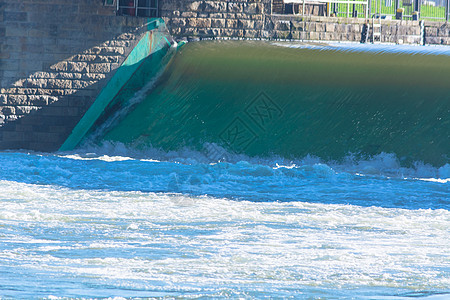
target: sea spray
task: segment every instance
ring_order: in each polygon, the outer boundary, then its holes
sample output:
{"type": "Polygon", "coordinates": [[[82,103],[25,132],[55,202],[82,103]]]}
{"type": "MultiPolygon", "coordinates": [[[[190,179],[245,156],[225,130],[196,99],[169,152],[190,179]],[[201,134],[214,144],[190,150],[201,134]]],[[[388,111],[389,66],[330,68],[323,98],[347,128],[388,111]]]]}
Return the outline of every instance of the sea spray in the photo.
{"type": "Polygon", "coordinates": [[[204,298],[385,299],[447,299],[450,294],[450,213],[450,186],[448,90],[448,54],[400,50],[396,53],[377,46],[333,46],[316,53],[312,47],[302,49],[262,43],[195,43],[179,52],[177,58],[146,96],[115,123],[105,123],[105,131],[74,151],[53,153],[0,152],[0,298],[52,299],[109,298],[204,298]]]}

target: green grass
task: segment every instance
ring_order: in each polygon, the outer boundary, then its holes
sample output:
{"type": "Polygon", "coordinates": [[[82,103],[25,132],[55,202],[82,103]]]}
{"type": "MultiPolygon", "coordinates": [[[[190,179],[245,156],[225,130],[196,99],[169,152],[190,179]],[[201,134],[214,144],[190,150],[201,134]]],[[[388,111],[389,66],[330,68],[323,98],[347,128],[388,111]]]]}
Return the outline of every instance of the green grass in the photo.
{"type": "Polygon", "coordinates": [[[436,7],[431,6],[427,5],[422,5],[421,8],[421,18],[429,18],[437,20],[440,19],[442,22],[442,19],[445,20],[445,7],[440,6],[436,7]]]}
{"type": "MultiPolygon", "coordinates": [[[[420,12],[420,19],[424,19],[432,21],[445,21],[445,7],[441,6],[421,5],[420,12]]],[[[351,18],[353,9],[353,5],[343,4],[342,3],[337,5],[337,17],[347,17],[347,6],[349,9],[349,15],[351,18]]],[[[385,5],[385,1],[381,1],[381,15],[392,15],[395,19],[396,10],[395,6],[395,2],[396,1],[392,0],[392,5],[388,7],[385,5]]],[[[404,15],[412,15],[413,11],[411,6],[403,6],[401,0],[398,7],[405,8],[404,15]]],[[[355,8],[358,12],[358,17],[363,18],[365,10],[363,5],[357,4],[355,8]]],[[[374,14],[378,14],[379,8],[378,6],[379,2],[372,3],[372,13],[369,12],[369,18],[374,14]]]]}

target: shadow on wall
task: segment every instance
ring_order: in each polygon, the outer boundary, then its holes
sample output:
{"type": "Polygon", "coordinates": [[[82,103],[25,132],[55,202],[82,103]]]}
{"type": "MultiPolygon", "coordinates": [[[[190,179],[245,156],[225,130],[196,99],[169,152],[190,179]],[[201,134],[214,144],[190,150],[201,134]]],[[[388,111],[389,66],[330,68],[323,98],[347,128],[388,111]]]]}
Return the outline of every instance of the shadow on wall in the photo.
{"type": "Polygon", "coordinates": [[[139,39],[140,35],[145,32],[147,19],[109,15],[99,15],[100,6],[82,4],[50,5],[34,4],[34,1],[4,1],[0,6],[0,34],[1,38],[0,53],[0,149],[22,149],[42,151],[56,151],[92,103],[97,95],[122,63],[139,39]]]}
{"type": "MultiPolygon", "coordinates": [[[[38,107],[25,114],[18,116],[15,120],[6,122],[0,125],[0,131],[1,149],[22,149],[40,151],[57,151],[60,147],[67,139],[75,127],[80,121],[96,99],[96,97],[110,80],[102,79],[83,89],[66,96],[61,96],[54,102],[44,106],[38,107]]],[[[120,89],[120,94],[112,99],[112,106],[107,110],[113,113],[120,108],[120,103],[123,99],[123,94],[126,94],[130,98],[141,89],[142,85],[130,84],[125,83],[120,89]]],[[[123,73],[134,72],[142,67],[140,63],[120,67],[123,73]]],[[[104,112],[101,120],[96,122],[99,127],[109,114],[104,112]]]]}

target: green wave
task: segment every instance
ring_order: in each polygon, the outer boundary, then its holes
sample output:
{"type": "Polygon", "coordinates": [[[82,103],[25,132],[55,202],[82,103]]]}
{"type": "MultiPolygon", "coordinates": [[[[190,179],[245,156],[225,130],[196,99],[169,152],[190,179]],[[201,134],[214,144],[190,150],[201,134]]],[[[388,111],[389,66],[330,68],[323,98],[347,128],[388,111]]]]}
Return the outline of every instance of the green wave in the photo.
{"type": "Polygon", "coordinates": [[[301,158],[309,154],[328,160],[338,160],[351,154],[363,157],[384,153],[395,153],[403,164],[420,161],[438,166],[449,163],[450,141],[450,56],[433,54],[356,51],[345,51],[331,47],[316,49],[312,47],[293,48],[278,46],[267,42],[221,41],[206,41],[187,44],[180,49],[152,92],[119,122],[105,133],[102,139],[122,143],[134,148],[156,147],[167,151],[176,150],[186,147],[201,151],[206,143],[213,143],[221,146],[231,152],[242,153],[252,156],[268,156],[277,155],[287,158],[301,158]]]}

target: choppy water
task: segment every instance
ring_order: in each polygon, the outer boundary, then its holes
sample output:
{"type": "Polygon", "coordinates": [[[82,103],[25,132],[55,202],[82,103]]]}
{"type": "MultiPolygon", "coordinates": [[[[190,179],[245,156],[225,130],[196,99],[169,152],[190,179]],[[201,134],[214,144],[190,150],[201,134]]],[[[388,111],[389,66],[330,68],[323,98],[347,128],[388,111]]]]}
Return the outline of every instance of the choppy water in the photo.
{"type": "Polygon", "coordinates": [[[252,160],[229,163],[208,163],[201,154],[190,153],[152,154],[162,161],[131,157],[87,154],[44,155],[20,153],[0,153],[1,172],[0,177],[0,288],[1,297],[27,298],[42,297],[171,297],[192,298],[205,297],[256,298],[271,297],[334,299],[339,298],[396,299],[402,297],[438,295],[444,297],[450,294],[450,203],[449,166],[438,169],[429,166],[416,169],[400,168],[390,155],[356,164],[330,166],[310,159],[283,166],[283,161],[260,161],[252,160]]]}
{"type": "MultiPolygon", "coordinates": [[[[0,298],[164,298],[168,299],[205,298],[380,299],[450,299],[450,204],[449,119],[448,76],[448,59],[444,50],[431,57],[412,51],[412,56],[403,49],[398,53],[371,50],[362,57],[359,46],[349,47],[359,55],[354,57],[375,67],[379,55],[384,55],[376,75],[359,81],[364,86],[378,77],[396,57],[407,67],[415,56],[425,75],[436,74],[424,80],[433,87],[418,86],[415,93],[396,88],[399,81],[411,88],[420,76],[404,71],[388,77],[395,83],[389,88],[379,82],[380,93],[387,97],[392,92],[399,97],[378,98],[375,89],[367,92],[347,81],[361,73],[349,71],[342,77],[328,73],[330,64],[313,78],[299,76],[312,82],[326,76],[345,85],[334,90],[329,87],[284,85],[282,78],[258,82],[275,63],[261,67],[252,59],[255,70],[246,70],[235,59],[242,50],[246,59],[251,57],[248,45],[224,44],[230,56],[210,69],[214,51],[220,52],[215,44],[196,44],[184,50],[173,63],[149,96],[116,125],[98,131],[80,148],[72,152],[50,153],[0,152],[0,298]],[[267,126],[260,127],[251,110],[261,90],[273,106],[275,119],[265,119],[267,126]],[[230,141],[223,129],[244,124],[258,137],[245,146],[230,141]],[[245,86],[231,80],[231,73],[243,78],[251,73],[255,79],[245,86]],[[292,111],[303,107],[301,114],[292,111]]],[[[328,64],[341,56],[349,62],[347,49],[338,55],[325,49],[298,48],[288,44],[284,65],[290,76],[303,65],[295,63],[298,50],[310,59],[317,58],[315,51],[330,54],[328,64]]],[[[253,56],[271,57],[279,46],[270,45],[255,52],[253,56]]]]}

